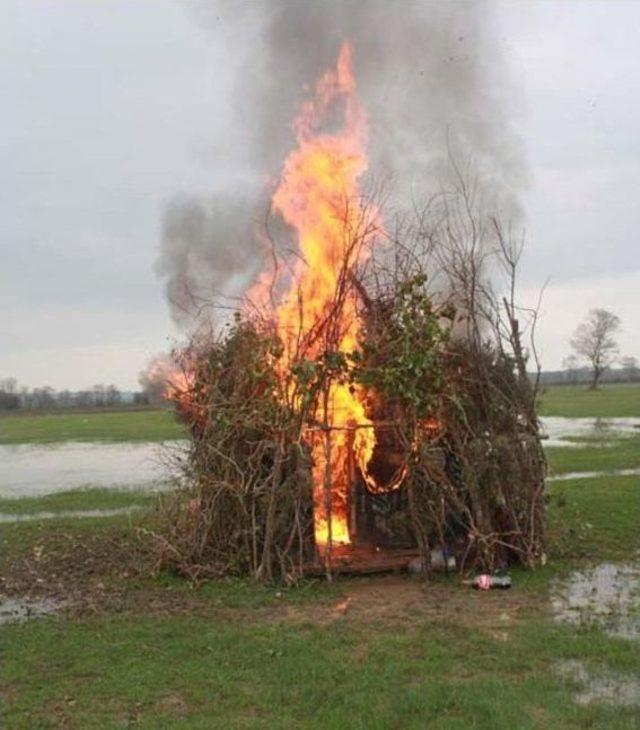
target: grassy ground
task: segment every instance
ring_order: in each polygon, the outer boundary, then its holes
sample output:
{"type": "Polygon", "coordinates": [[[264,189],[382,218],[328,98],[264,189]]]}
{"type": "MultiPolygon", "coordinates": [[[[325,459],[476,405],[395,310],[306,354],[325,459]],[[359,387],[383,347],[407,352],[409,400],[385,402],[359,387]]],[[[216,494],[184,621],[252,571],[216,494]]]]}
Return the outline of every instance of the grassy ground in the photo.
{"type": "Polygon", "coordinates": [[[619,469],[640,468],[640,434],[638,435],[609,440],[603,444],[587,439],[583,440],[588,444],[584,447],[553,447],[547,449],[547,453],[551,474],[565,474],[571,472],[600,471],[613,471],[619,469]]]}
{"type": "Polygon", "coordinates": [[[184,435],[182,428],[176,421],[171,410],[156,410],[111,412],[85,412],[39,415],[13,415],[0,418],[0,444],[27,443],[43,443],[61,441],[159,441],[179,438],[184,435]]]}
{"type": "Polygon", "coordinates": [[[566,559],[572,561],[583,559],[593,561],[637,559],[640,548],[640,477],[635,476],[617,477],[603,477],[555,483],[550,490],[549,528],[552,534],[554,555],[558,560],[566,559]]]}
{"type": "Polygon", "coordinates": [[[31,671],[54,679],[31,694],[30,702],[41,710],[29,715],[12,714],[16,727],[72,726],[86,728],[146,727],[235,728],[517,728],[637,728],[632,711],[610,707],[582,708],[567,702],[568,688],[553,675],[554,662],[577,655],[599,667],[603,662],[638,669],[637,656],[627,647],[613,646],[593,631],[570,637],[558,628],[531,618],[526,628],[511,629],[508,640],[500,641],[452,618],[447,621],[415,621],[410,628],[359,626],[348,620],[338,620],[327,627],[307,622],[244,622],[240,627],[203,617],[140,618],[134,622],[127,618],[104,616],[66,632],[62,625],[38,624],[7,648],[20,651],[24,666],[11,677],[11,686],[33,685],[31,671]],[[56,652],[44,653],[54,644],[56,652]]]}
{"type": "MultiPolygon", "coordinates": [[[[640,477],[606,477],[551,483],[549,507],[549,564],[533,574],[515,570],[513,590],[478,593],[460,584],[456,576],[438,576],[428,584],[414,577],[392,576],[310,583],[294,588],[262,588],[243,581],[215,582],[194,590],[180,580],[164,575],[153,578],[140,546],[141,530],[153,529],[153,512],[78,521],[67,519],[0,526],[0,588],[12,594],[53,595],[74,603],[64,614],[26,623],[0,626],[2,693],[6,727],[141,728],[510,728],[640,728],[640,709],[602,702],[583,706],[572,700],[581,683],[558,675],[560,663],[579,660],[595,675],[612,672],[628,678],[640,678],[638,643],[610,637],[595,625],[578,628],[556,623],[548,611],[551,581],[573,569],[598,562],[636,560],[640,552],[640,477]]],[[[640,441],[633,437],[613,440],[610,447],[549,450],[555,473],[637,465],[640,441]]],[[[26,500],[23,511],[70,509],[139,503],[139,494],[97,491],[26,500]]],[[[3,500],[0,511],[20,510],[15,500],[3,500]]]]}
{"type": "Polygon", "coordinates": [[[640,417],[640,384],[609,384],[600,387],[597,391],[592,391],[583,386],[550,386],[545,390],[542,400],[542,415],[551,416],[582,417],[640,417]]]}
{"type": "Polygon", "coordinates": [[[612,671],[629,676],[640,675],[640,653],[633,643],[610,638],[596,627],[577,629],[554,623],[548,615],[546,591],[553,576],[589,559],[625,560],[640,548],[638,480],[633,478],[598,479],[554,485],[550,507],[551,564],[535,575],[516,570],[512,592],[478,594],[459,584],[455,577],[441,576],[427,586],[417,579],[395,576],[302,585],[296,589],[258,588],[242,581],[209,584],[196,591],[167,575],[154,579],[134,571],[122,546],[134,544],[136,527],[148,525],[151,518],[118,518],[4,526],[1,531],[4,561],[43,563],[42,575],[54,573],[56,550],[63,563],[76,564],[74,549],[90,554],[107,541],[120,547],[110,561],[98,554],[90,571],[74,576],[92,598],[70,621],[60,616],[2,628],[3,692],[8,727],[48,727],[109,728],[124,727],[405,728],[638,728],[638,710],[602,704],[581,707],[570,700],[577,685],[554,674],[559,662],[578,659],[595,672],[612,671]]]}
{"type": "Polygon", "coordinates": [[[148,505],[159,499],[156,495],[134,489],[128,490],[120,490],[101,488],[88,488],[52,494],[40,497],[18,498],[0,498],[0,514],[32,514],[40,512],[58,512],[74,510],[115,509],[136,506],[148,505]]]}

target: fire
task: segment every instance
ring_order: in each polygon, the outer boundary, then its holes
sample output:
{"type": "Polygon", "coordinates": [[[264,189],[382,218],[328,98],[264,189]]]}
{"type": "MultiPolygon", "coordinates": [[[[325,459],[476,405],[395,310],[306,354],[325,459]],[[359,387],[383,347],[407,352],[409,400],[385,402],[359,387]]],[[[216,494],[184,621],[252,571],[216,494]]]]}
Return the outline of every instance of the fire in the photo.
{"type": "MultiPolygon", "coordinates": [[[[289,364],[300,358],[315,359],[327,352],[349,353],[357,349],[358,316],[356,295],[349,280],[350,271],[368,258],[375,233],[381,226],[378,210],[363,204],[358,182],[368,165],[366,154],[366,117],[357,97],[349,44],[343,44],[335,68],[328,70],[317,84],[314,98],[304,103],[294,125],[298,146],[286,159],[281,180],[273,197],[273,206],[296,231],[300,255],[293,269],[290,287],[276,312],[277,327],[285,348],[285,358],[289,364]],[[333,131],[317,131],[333,122],[333,131]],[[343,117],[336,130],[336,115],[343,117]]],[[[350,461],[353,455],[365,479],[375,444],[374,430],[365,410],[363,393],[337,380],[331,383],[326,401],[321,404],[317,419],[324,427],[314,431],[310,440],[313,454],[315,544],[322,548],[328,543],[349,543],[348,498],[350,461]]]]}
{"type": "MultiPolygon", "coordinates": [[[[346,356],[358,350],[359,317],[357,289],[353,275],[371,256],[373,244],[383,228],[380,212],[371,203],[364,203],[358,183],[369,166],[366,154],[367,118],[357,96],[349,43],[341,47],[335,68],[329,69],[317,82],[314,97],[304,103],[293,124],[298,146],[286,157],[281,177],[272,199],[273,208],[295,230],[298,250],[293,266],[262,273],[245,296],[245,308],[256,311],[274,305],[273,317],[284,351],[275,366],[282,376],[283,390],[295,408],[301,397],[287,381],[295,365],[304,361],[317,362],[332,356],[346,356]]],[[[364,390],[334,375],[324,390],[306,435],[313,457],[312,469],[315,542],[319,549],[352,542],[349,530],[349,494],[356,467],[371,493],[395,490],[405,477],[406,465],[398,470],[391,483],[377,484],[369,469],[377,442],[373,421],[368,417],[364,390]]],[[[197,354],[184,351],[179,369],[164,362],[155,362],[148,376],[163,385],[165,397],[175,402],[181,412],[195,424],[203,413],[193,394],[197,378],[197,354]]]]}
{"type": "Polygon", "coordinates": [[[171,401],[176,404],[181,411],[187,413],[191,411],[192,407],[191,393],[193,388],[195,373],[195,366],[179,368],[176,363],[167,357],[156,357],[150,363],[144,376],[146,381],[154,385],[164,399],[171,401]]]}

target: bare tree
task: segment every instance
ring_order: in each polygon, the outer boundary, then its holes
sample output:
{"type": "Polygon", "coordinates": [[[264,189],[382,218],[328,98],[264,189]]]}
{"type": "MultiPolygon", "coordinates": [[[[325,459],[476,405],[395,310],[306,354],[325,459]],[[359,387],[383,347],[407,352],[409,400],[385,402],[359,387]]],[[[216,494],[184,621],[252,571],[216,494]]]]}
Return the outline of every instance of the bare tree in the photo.
{"type": "Polygon", "coordinates": [[[0,381],[0,410],[16,410],[20,405],[20,399],[18,392],[17,380],[14,378],[6,378],[1,380],[0,381]]]}
{"type": "Polygon", "coordinates": [[[106,387],[105,394],[105,405],[111,407],[116,406],[121,404],[122,400],[122,395],[119,389],[115,385],[111,384],[106,387]]]}
{"type": "Polygon", "coordinates": [[[0,380],[0,390],[8,394],[13,394],[17,393],[18,387],[18,383],[16,379],[12,377],[8,377],[0,380]]]}
{"type": "Polygon", "coordinates": [[[624,378],[630,382],[632,382],[640,377],[640,366],[638,360],[635,356],[625,356],[619,359],[624,378]]]}
{"type": "Polygon", "coordinates": [[[591,309],[586,320],[577,327],[570,343],[576,355],[588,361],[592,369],[592,376],[590,388],[595,390],[604,371],[613,363],[618,352],[618,345],[614,337],[621,324],[620,317],[604,309],[591,309]]]}
{"type": "Polygon", "coordinates": [[[567,382],[574,385],[578,382],[578,375],[580,367],[580,363],[578,357],[575,355],[570,355],[563,359],[562,365],[567,382]]]}

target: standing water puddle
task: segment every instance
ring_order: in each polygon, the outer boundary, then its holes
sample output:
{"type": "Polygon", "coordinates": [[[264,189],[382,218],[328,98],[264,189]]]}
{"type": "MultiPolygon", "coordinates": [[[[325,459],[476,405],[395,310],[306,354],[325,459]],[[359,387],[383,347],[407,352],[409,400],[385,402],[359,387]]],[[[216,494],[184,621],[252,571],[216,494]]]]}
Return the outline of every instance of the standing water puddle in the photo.
{"type": "Polygon", "coordinates": [[[71,442],[48,445],[0,445],[0,498],[37,496],[75,489],[85,486],[122,488],[128,486],[153,489],[161,488],[172,475],[169,454],[174,456],[184,449],[185,442],[174,441],[161,443],[89,443],[71,442]]]}
{"type": "Polygon", "coordinates": [[[577,704],[584,705],[604,702],[627,707],[640,706],[640,680],[635,678],[613,673],[592,674],[581,661],[572,660],[563,662],[558,666],[558,674],[562,677],[580,684],[582,688],[574,697],[577,704]]]}
{"type": "Polygon", "coordinates": [[[546,417],[541,419],[543,428],[548,436],[544,446],[551,447],[572,447],[583,448],[587,446],[590,448],[607,446],[611,440],[640,433],[640,418],[584,418],[546,417]],[[586,439],[581,441],[570,441],[571,438],[586,439]]]}
{"type": "Polygon", "coordinates": [[[640,468],[628,468],[626,469],[605,470],[597,471],[573,472],[569,472],[562,474],[547,477],[547,481],[551,482],[572,480],[594,478],[605,476],[631,476],[640,475],[640,468]]]}
{"type": "Polygon", "coordinates": [[[28,619],[39,618],[53,614],[62,608],[64,604],[62,602],[51,599],[9,598],[0,596],[0,625],[28,620],[28,619]]]}
{"type": "Polygon", "coordinates": [[[65,518],[80,519],[111,517],[121,515],[131,514],[144,508],[139,505],[133,505],[128,507],[116,508],[112,508],[77,510],[43,511],[31,513],[0,513],[0,524],[11,524],[46,520],[53,519],[67,519],[65,518]]]}
{"type": "Polygon", "coordinates": [[[636,640],[640,639],[640,565],[604,563],[592,569],[574,572],[568,578],[556,581],[552,587],[552,609],[556,620],[576,626],[598,625],[609,635],[615,637],[636,640]]]}

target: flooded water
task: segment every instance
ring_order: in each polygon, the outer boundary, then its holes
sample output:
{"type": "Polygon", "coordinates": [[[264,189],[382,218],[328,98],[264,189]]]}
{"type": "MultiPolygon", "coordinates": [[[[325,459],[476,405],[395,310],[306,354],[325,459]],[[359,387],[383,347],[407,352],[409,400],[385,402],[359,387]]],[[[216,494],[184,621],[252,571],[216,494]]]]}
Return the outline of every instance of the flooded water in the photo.
{"type": "Polygon", "coordinates": [[[602,471],[568,472],[563,474],[547,477],[547,481],[552,482],[571,480],[595,478],[603,476],[633,476],[640,475],[640,468],[629,468],[625,469],[602,471]]]}
{"type": "Polygon", "coordinates": [[[640,640],[640,565],[620,563],[602,563],[593,568],[575,572],[566,578],[556,581],[552,587],[551,607],[557,621],[576,626],[598,625],[610,636],[633,640],[640,640]]]}
{"type": "Polygon", "coordinates": [[[54,512],[47,511],[43,511],[31,513],[0,513],[0,524],[11,524],[46,520],[53,519],[63,519],[67,518],[78,519],[82,519],[108,517],[131,514],[144,508],[138,505],[133,505],[128,507],[116,508],[93,509],[79,510],[62,510],[54,512]]]}
{"type": "Polygon", "coordinates": [[[581,690],[575,694],[574,699],[577,704],[586,705],[597,703],[608,703],[616,705],[629,707],[640,706],[640,680],[632,676],[610,673],[591,673],[582,662],[575,660],[569,660],[561,663],[558,667],[558,674],[562,677],[582,685],[581,690]]]}
{"type": "Polygon", "coordinates": [[[177,441],[161,443],[85,443],[73,442],[45,445],[37,444],[0,445],[0,498],[37,496],[75,489],[85,486],[99,487],[160,489],[166,486],[172,475],[171,459],[184,450],[186,442],[177,441]]]}
{"type": "Polygon", "coordinates": [[[11,598],[0,596],[0,625],[9,623],[18,622],[36,618],[40,618],[54,613],[61,609],[64,605],[62,602],[51,599],[11,598]]]}
{"type": "MultiPolygon", "coordinates": [[[[160,489],[167,486],[172,475],[168,462],[168,453],[174,454],[185,447],[186,442],[175,441],[162,443],[90,443],[70,442],[47,445],[35,444],[0,445],[0,498],[11,498],[27,496],[37,496],[89,486],[99,487],[160,489]]],[[[543,426],[549,437],[545,442],[546,446],[582,447],[607,446],[615,438],[640,432],[640,418],[613,418],[605,419],[550,417],[543,419],[543,426]],[[576,443],[565,439],[577,437],[590,440],[576,443]]],[[[594,471],[578,474],[562,475],[553,479],[565,479],[597,476],[594,471]]],[[[638,474],[640,470],[623,470],[619,474],[638,474]]]]}
{"type": "Polygon", "coordinates": [[[546,447],[573,447],[582,448],[586,446],[593,447],[605,447],[614,439],[626,436],[640,435],[640,418],[582,418],[546,417],[541,419],[543,427],[549,438],[544,442],[546,447]],[[572,438],[587,439],[589,441],[567,441],[572,438]]]}

